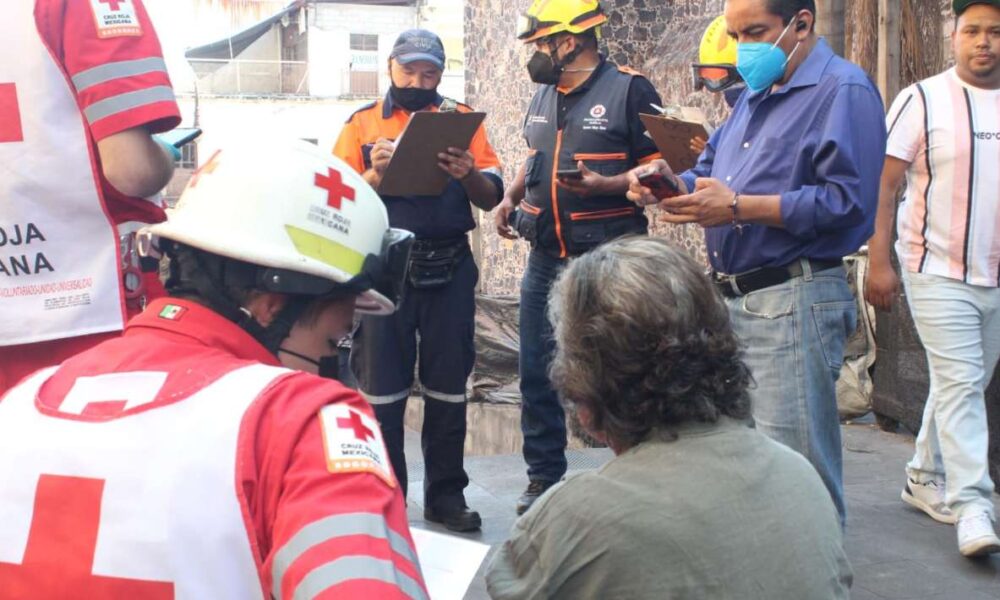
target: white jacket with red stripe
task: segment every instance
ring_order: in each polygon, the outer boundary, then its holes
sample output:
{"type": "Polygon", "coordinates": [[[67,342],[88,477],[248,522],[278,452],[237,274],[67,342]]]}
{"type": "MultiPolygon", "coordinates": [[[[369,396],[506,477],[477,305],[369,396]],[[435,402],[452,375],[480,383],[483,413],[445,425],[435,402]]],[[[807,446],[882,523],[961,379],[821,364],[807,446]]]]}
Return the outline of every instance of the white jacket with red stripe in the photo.
{"type": "Polygon", "coordinates": [[[130,322],[122,338],[111,340],[25,381],[0,401],[0,599],[84,597],[95,600],[134,598],[297,598],[332,597],[419,598],[427,596],[408,526],[403,498],[389,466],[377,424],[361,396],[335,382],[278,367],[264,348],[233,324],[199,305],[163,298],[130,322]]]}

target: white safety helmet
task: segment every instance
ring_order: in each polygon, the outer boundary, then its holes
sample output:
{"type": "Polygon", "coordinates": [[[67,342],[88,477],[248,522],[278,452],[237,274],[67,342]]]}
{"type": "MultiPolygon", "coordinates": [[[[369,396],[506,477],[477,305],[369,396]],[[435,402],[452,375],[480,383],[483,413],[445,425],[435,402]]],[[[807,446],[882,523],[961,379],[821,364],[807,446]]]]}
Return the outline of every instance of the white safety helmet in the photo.
{"type": "Polygon", "coordinates": [[[352,168],[334,156],[303,140],[277,139],[230,145],[212,155],[192,177],[174,209],[167,210],[167,221],[146,228],[148,233],[210,253],[261,267],[252,275],[254,287],[280,293],[323,296],[345,287],[358,293],[357,310],[382,315],[393,312],[403,288],[412,236],[410,232],[389,228],[386,210],[379,196],[352,168]]]}

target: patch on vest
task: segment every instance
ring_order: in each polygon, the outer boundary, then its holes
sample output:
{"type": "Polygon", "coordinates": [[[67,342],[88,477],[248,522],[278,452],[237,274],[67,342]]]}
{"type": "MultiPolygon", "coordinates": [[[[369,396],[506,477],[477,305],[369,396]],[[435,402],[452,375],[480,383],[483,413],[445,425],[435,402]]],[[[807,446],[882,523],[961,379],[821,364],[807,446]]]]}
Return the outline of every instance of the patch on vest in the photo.
{"type": "Polygon", "coordinates": [[[608,130],[609,119],[605,118],[608,111],[605,105],[601,104],[596,104],[589,110],[589,117],[583,119],[584,123],[583,130],[604,131],[608,130]]]}
{"type": "Polygon", "coordinates": [[[102,39],[129,36],[142,36],[142,29],[132,0],[90,0],[91,5],[95,18],[98,37],[102,39]]]}
{"type": "Polygon", "coordinates": [[[328,470],[333,473],[368,472],[376,475],[393,488],[396,484],[380,429],[376,420],[344,404],[334,404],[323,407],[319,414],[322,427],[323,440],[328,470]]]}
{"type": "Polygon", "coordinates": [[[179,321],[187,311],[187,308],[181,306],[170,304],[168,304],[163,307],[158,316],[163,319],[175,321],[179,321]]]}

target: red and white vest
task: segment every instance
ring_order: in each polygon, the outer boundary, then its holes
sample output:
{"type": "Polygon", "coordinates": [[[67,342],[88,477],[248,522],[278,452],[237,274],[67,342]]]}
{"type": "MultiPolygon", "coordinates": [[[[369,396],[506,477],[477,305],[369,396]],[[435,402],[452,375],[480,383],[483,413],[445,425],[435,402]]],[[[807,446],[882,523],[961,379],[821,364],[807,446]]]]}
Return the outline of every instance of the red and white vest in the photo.
{"type": "Polygon", "coordinates": [[[82,416],[89,403],[127,401],[129,409],[153,401],[166,378],[166,372],[140,371],[78,378],[60,406],[58,417],[36,405],[37,392],[56,368],[41,371],[10,392],[0,403],[0,580],[0,599],[17,596],[17,588],[38,600],[60,597],[52,582],[65,582],[74,597],[102,600],[133,598],[154,599],[247,599],[264,597],[252,525],[237,486],[237,461],[241,442],[253,444],[252,435],[241,441],[240,425],[250,405],[273,380],[289,372],[279,367],[252,365],[232,371],[185,399],[106,421],[82,416]]]}
{"type": "Polygon", "coordinates": [[[117,232],[108,215],[100,191],[91,142],[71,84],[43,42],[34,19],[35,0],[6,1],[0,25],[0,88],[0,345],[14,345],[119,330],[124,325],[124,299],[122,295],[117,232]]]}

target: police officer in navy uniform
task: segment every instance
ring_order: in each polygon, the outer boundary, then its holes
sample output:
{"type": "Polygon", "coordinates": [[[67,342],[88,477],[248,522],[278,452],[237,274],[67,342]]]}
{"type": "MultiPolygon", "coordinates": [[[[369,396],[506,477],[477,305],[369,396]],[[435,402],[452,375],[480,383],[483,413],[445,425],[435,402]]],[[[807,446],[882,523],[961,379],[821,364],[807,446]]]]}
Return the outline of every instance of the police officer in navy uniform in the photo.
{"type": "MultiPolygon", "coordinates": [[[[403,425],[406,403],[413,381],[414,367],[419,354],[419,376],[425,402],[422,443],[425,465],[424,490],[425,518],[458,532],[480,528],[480,514],[467,508],[463,491],[469,481],[462,464],[466,428],[466,383],[474,363],[474,290],[479,277],[466,234],[475,227],[471,204],[489,212],[501,200],[504,191],[499,162],[481,126],[467,150],[453,147],[439,155],[439,166],[452,177],[441,196],[382,196],[392,226],[412,231],[416,237],[411,256],[409,281],[399,310],[389,317],[364,318],[354,336],[351,363],[360,390],[373,407],[382,429],[394,470],[405,491],[407,486],[403,425]]],[[[388,65],[392,85],[385,98],[359,109],[345,124],[333,152],[357,170],[376,190],[395,147],[395,142],[415,110],[471,112],[471,108],[437,94],[445,64],[445,52],[439,37],[429,31],[416,29],[403,32],[395,42],[388,65]]]]}
{"type": "Polygon", "coordinates": [[[562,478],[567,468],[565,414],[546,374],[553,348],[551,328],[546,312],[548,293],[553,281],[568,260],[612,239],[626,235],[647,233],[647,221],[643,211],[626,198],[628,170],[660,156],[639,118],[639,113],[656,113],[650,105],[662,103],[651,83],[634,71],[611,63],[597,51],[601,25],[608,19],[597,0],[536,0],[523,17],[517,37],[537,48],[527,67],[532,80],[540,84],[524,120],[524,134],[530,152],[494,217],[498,233],[506,238],[522,237],[532,245],[521,288],[519,365],[522,412],[523,453],[528,467],[529,486],[516,505],[520,515],[547,489],[562,478]]]}

